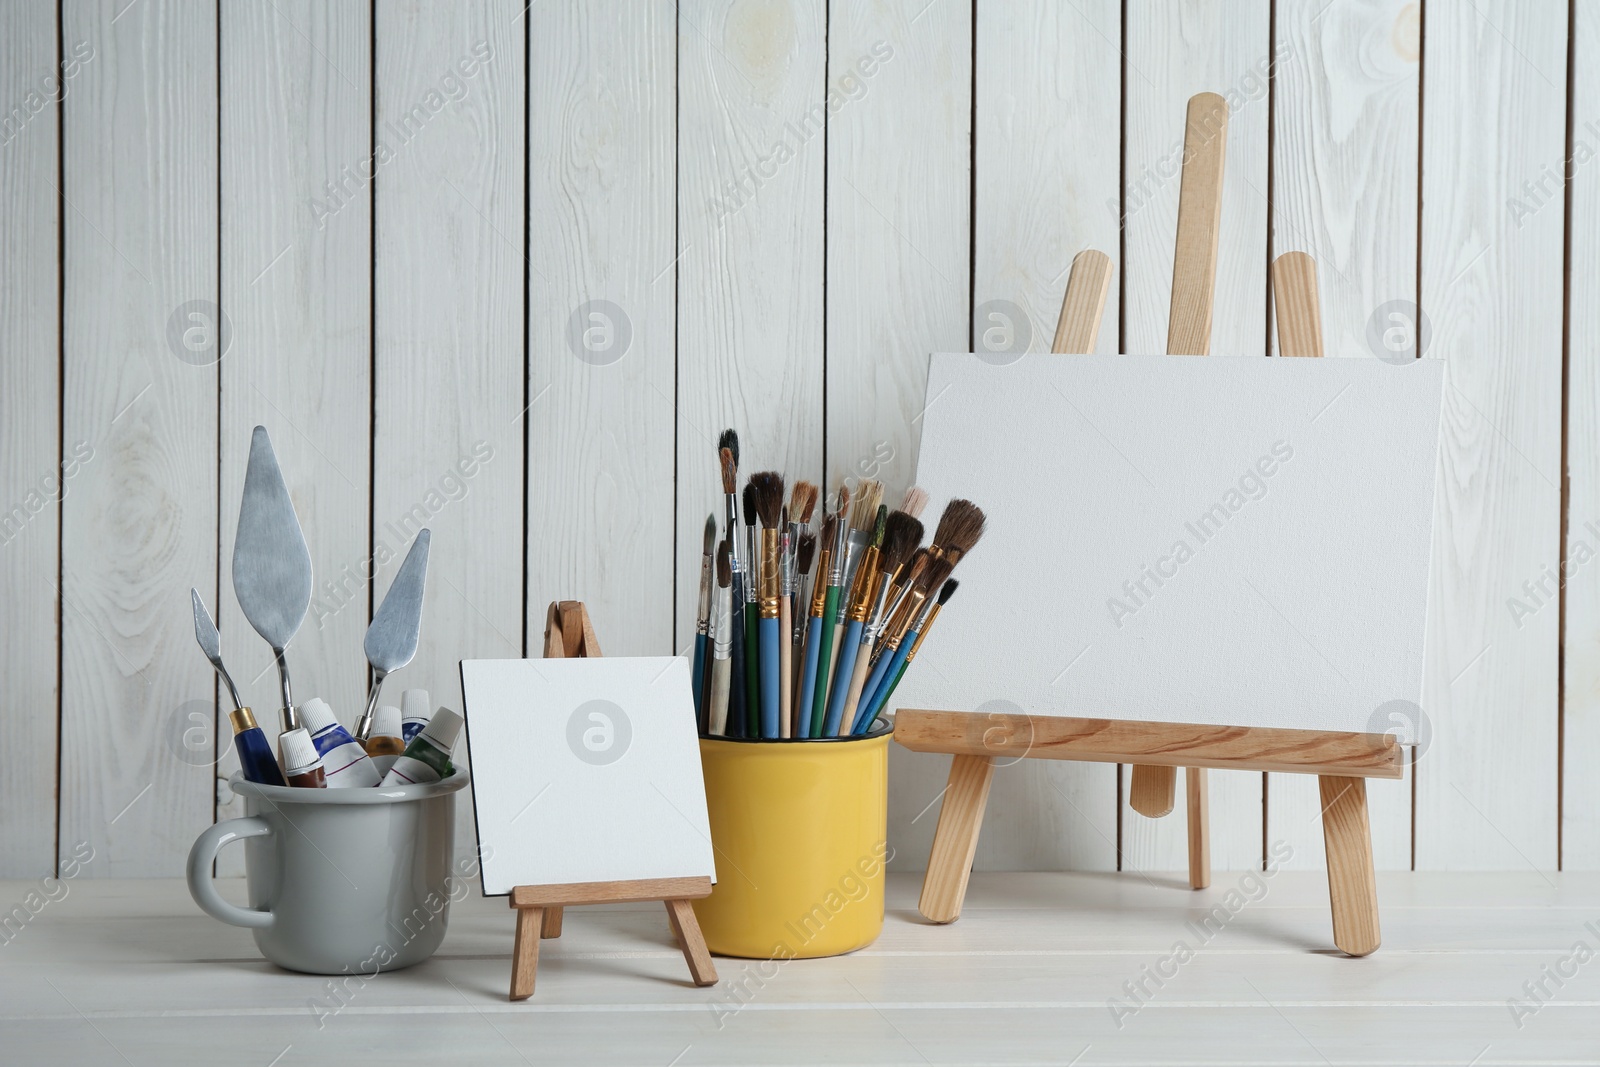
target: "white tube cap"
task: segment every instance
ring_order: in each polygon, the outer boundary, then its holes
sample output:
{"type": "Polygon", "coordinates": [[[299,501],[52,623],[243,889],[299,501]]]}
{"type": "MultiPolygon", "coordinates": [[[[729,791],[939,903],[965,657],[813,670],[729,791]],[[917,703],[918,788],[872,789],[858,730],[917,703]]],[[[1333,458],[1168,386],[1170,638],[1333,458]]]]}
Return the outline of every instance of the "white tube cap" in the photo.
{"type": "Polygon", "coordinates": [[[402,737],[402,716],[399,708],[392,706],[381,706],[376,709],[372,732],[372,736],[385,736],[397,738],[402,737]]]}
{"type": "Polygon", "coordinates": [[[456,741],[464,721],[461,715],[446,707],[440,706],[435,713],[419,737],[425,737],[436,747],[446,753],[450,753],[456,741]]]}
{"type": "Polygon", "coordinates": [[[322,765],[322,761],[310,736],[303,727],[281,733],[280,740],[284,770],[287,777],[291,777],[306,773],[322,765]]]}
{"type": "Polygon", "coordinates": [[[330,706],[320,698],[314,697],[299,706],[298,711],[307,733],[314,735],[333,725],[337,725],[337,719],[330,706]]]}

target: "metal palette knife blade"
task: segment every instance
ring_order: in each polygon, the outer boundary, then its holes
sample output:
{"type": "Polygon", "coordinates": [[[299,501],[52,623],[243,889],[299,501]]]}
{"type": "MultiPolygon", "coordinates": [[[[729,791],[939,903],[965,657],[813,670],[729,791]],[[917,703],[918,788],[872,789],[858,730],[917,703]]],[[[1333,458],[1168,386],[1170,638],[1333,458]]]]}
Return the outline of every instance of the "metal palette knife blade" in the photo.
{"type": "Polygon", "coordinates": [[[431,534],[427,528],[419,532],[367,630],[363,647],[375,676],[365,710],[357,726],[356,737],[363,741],[369,736],[380,690],[387,673],[408,665],[417,649],[431,534]]]}
{"type": "Polygon", "coordinates": [[[249,623],[273,649],[280,678],[284,730],[292,729],[299,725],[284,650],[299,629],[308,610],[312,589],[310,553],[265,427],[257,426],[253,432],[232,559],[233,584],[238,602],[249,623]]]}

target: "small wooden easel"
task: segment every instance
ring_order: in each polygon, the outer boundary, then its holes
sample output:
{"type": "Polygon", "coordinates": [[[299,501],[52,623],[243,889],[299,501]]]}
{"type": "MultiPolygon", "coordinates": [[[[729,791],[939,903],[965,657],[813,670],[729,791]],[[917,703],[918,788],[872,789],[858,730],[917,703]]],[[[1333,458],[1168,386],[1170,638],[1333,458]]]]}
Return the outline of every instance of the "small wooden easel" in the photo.
{"type": "MultiPolygon", "coordinates": [[[[1204,889],[1210,881],[1206,768],[1317,774],[1319,779],[1335,946],[1354,957],[1370,954],[1381,943],[1364,779],[1404,777],[1398,742],[1387,734],[1274,729],[902,709],[896,717],[894,739],[911,750],[954,755],[919,903],[920,914],[942,924],[959,918],[997,758],[1044,758],[1132,764],[1129,805],[1148,817],[1162,817],[1174,810],[1176,768],[1185,767],[1188,808],[1188,857],[1191,887],[1204,889]]],[[[1222,97],[1204,92],[1189,100],[1169,322],[1168,354],[1207,354],[1210,338],[1228,108],[1222,97]]],[[[1279,257],[1272,266],[1281,356],[1321,356],[1322,346],[1314,261],[1298,251],[1279,257]]],[[[1056,354],[1093,352],[1111,278],[1111,260],[1101,252],[1087,249],[1074,259],[1052,349],[1056,354]]]]}
{"type": "MultiPolygon", "coordinates": [[[[510,906],[517,911],[509,1000],[525,1000],[533,994],[541,938],[555,938],[561,935],[564,907],[583,904],[663,901],[674,933],[688,964],[695,986],[713,985],[719,980],[690,901],[711,895],[712,885],[708,877],[694,877],[518,886],[510,893],[510,906]]],[[[600,657],[600,649],[585,606],[579,601],[551,602],[547,613],[544,658],[600,657]]]]}

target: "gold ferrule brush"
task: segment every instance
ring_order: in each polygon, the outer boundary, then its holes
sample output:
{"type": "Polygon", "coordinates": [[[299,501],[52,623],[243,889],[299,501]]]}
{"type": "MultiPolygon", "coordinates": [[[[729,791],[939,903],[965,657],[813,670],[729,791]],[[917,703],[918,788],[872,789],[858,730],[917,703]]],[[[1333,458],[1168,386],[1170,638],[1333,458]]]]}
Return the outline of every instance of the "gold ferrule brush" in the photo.
{"type": "Polygon", "coordinates": [[[917,636],[907,654],[907,664],[914,660],[919,649],[943,606],[935,601],[917,626],[917,636]]]}
{"type": "Polygon", "coordinates": [[[697,607],[697,635],[708,635],[713,593],[713,561],[711,555],[703,556],[697,607]]]}
{"type": "Polygon", "coordinates": [[[864,551],[856,570],[846,613],[847,621],[865,623],[873,603],[878,581],[878,569],[877,565],[880,551],[876,546],[869,546],[864,551]]]}
{"type": "Polygon", "coordinates": [[[891,635],[889,639],[889,647],[898,649],[906,634],[911,628],[913,623],[927,598],[927,590],[918,587],[912,589],[889,624],[888,629],[891,635]]]}
{"type": "Polygon", "coordinates": [[[813,617],[821,617],[825,611],[827,584],[825,577],[829,572],[832,550],[828,547],[822,547],[818,555],[817,562],[814,572],[819,580],[813,581],[813,593],[809,615],[813,617]]]}
{"type": "Polygon", "coordinates": [[[779,531],[775,528],[763,528],[760,532],[760,568],[759,585],[760,617],[764,619],[777,619],[780,615],[780,574],[779,570],[780,548],[779,531]]]}

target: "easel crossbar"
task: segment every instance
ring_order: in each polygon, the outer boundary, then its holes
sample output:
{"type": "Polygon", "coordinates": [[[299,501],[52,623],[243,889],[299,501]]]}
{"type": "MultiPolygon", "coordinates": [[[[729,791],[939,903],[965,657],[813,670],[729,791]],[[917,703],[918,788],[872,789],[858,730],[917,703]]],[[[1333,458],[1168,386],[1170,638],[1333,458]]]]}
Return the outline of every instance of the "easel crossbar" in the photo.
{"type": "Polygon", "coordinates": [[[901,709],[895,719],[895,740],[904,747],[917,751],[1015,759],[1023,757],[1098,762],[1298,773],[1398,780],[1404,775],[1403,753],[1392,735],[1383,734],[1096,719],[901,709]]]}

